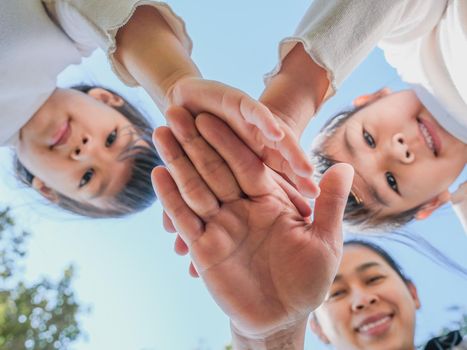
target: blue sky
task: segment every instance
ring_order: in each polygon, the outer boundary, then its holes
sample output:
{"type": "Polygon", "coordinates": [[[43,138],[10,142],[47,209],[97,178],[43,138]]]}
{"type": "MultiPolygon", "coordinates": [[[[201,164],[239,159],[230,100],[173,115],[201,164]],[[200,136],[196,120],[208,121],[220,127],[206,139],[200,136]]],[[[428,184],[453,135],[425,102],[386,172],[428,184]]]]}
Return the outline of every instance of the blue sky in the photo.
{"type": "MultiPolygon", "coordinates": [[[[220,350],[230,339],[228,321],[206,292],[200,280],[190,278],[187,274],[189,259],[176,256],[172,248],[174,236],[163,231],[161,223],[161,209],[158,203],[144,212],[124,220],[102,220],[92,221],[72,218],[38,203],[37,198],[28,190],[20,189],[12,178],[8,167],[2,167],[0,188],[1,202],[10,204],[19,222],[34,233],[30,246],[27,264],[27,279],[33,279],[43,275],[55,277],[71,262],[77,267],[78,275],[74,285],[80,301],[91,306],[91,313],[81,319],[87,337],[76,344],[76,350],[168,350],[220,350]]],[[[194,44],[193,58],[206,78],[219,80],[240,88],[257,98],[263,89],[262,75],[272,69],[277,61],[277,45],[280,39],[291,34],[308,5],[308,1],[281,2],[260,0],[254,2],[243,0],[232,2],[197,1],[193,2],[175,0],[170,2],[177,13],[185,19],[194,44]]],[[[390,250],[416,283],[421,297],[422,307],[418,314],[417,339],[422,340],[456,318],[446,308],[454,304],[466,306],[467,281],[447,270],[439,267],[413,250],[394,243],[384,241],[383,245],[390,250]]],[[[380,51],[376,49],[345,83],[339,92],[320,112],[303,136],[302,145],[308,148],[314,135],[328,116],[348,106],[352,99],[360,94],[386,86],[396,89],[404,88],[394,71],[387,66],[380,51]]],[[[446,205],[428,220],[409,226],[408,231],[422,235],[451,258],[467,267],[467,238],[450,207],[446,205]]],[[[101,52],[97,52],[80,67],[72,67],[62,74],[58,82],[63,86],[86,81],[111,86],[121,92],[153,118],[157,125],[164,124],[163,119],[144,92],[138,89],[126,88],[113,77],[101,52]]],[[[328,349],[307,333],[306,349],[328,349]]],[[[9,164],[9,152],[1,149],[0,158],[1,164],[9,164]]],[[[461,177],[466,178],[466,170],[461,177]]]]}

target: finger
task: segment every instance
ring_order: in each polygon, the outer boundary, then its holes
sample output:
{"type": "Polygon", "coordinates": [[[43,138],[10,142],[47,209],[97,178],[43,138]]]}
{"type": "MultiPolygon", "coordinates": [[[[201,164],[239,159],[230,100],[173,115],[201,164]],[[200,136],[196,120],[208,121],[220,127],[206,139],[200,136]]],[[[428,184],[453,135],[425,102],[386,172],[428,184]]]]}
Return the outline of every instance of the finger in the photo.
{"type": "Polygon", "coordinates": [[[311,175],[302,176],[298,175],[296,171],[292,169],[287,159],[286,159],[276,150],[266,147],[264,151],[262,159],[264,162],[266,164],[277,172],[286,177],[299,191],[299,192],[308,197],[314,198],[319,195],[319,187],[312,179],[311,175]]]}
{"type": "Polygon", "coordinates": [[[169,128],[165,127],[160,127],[155,130],[153,137],[155,144],[159,154],[163,160],[177,186],[179,192],[188,206],[202,219],[206,219],[218,212],[219,206],[218,200],[195,169],[189,158],[185,154],[169,128]]]}
{"type": "Polygon", "coordinates": [[[181,237],[180,235],[177,235],[174,245],[174,249],[177,254],[180,255],[185,255],[189,252],[189,248],[188,247],[181,237]]]}
{"type": "Polygon", "coordinates": [[[187,79],[178,84],[173,91],[173,103],[180,105],[188,109],[195,115],[204,112],[209,112],[219,117],[230,124],[234,123],[238,125],[242,119],[258,127],[265,135],[270,140],[279,140],[283,137],[283,133],[274,116],[266,106],[250,97],[242,91],[218,82],[206,80],[193,80],[187,79]]]}
{"type": "Polygon", "coordinates": [[[155,168],[151,174],[153,186],[157,196],[176,229],[188,245],[194,240],[198,239],[204,231],[204,224],[196,214],[190,209],[181,196],[177,186],[175,182],[166,168],[161,166],[155,168]]]}
{"type": "Polygon", "coordinates": [[[205,139],[220,155],[226,162],[233,173],[241,189],[245,194],[253,196],[259,196],[269,194],[271,189],[272,179],[267,173],[266,168],[263,163],[236,135],[225,123],[218,118],[206,113],[202,113],[197,117],[195,122],[199,132],[205,139]]]}
{"type": "Polygon", "coordinates": [[[309,217],[312,212],[310,204],[305,197],[304,197],[286,180],[280,175],[274,172],[273,172],[272,176],[285,192],[292,203],[303,217],[309,217]]]}
{"type": "MultiPolygon", "coordinates": [[[[287,130],[284,137],[281,140],[273,142],[265,139],[262,134],[257,135],[258,138],[262,138],[263,143],[267,146],[264,151],[266,152],[268,148],[274,150],[282,156],[277,155],[270,160],[283,159],[287,161],[282,164],[287,164],[291,172],[302,177],[311,177],[313,171],[313,167],[310,160],[299,144],[299,141],[293,133],[289,130],[287,130]]],[[[267,163],[269,165],[269,159],[267,163]]]]}
{"type": "Polygon", "coordinates": [[[318,234],[332,246],[342,241],[342,224],[344,212],[351,187],[354,173],[353,168],[347,164],[341,163],[333,166],[326,172],[320,182],[321,194],[317,199],[314,209],[313,234],[318,234]]]}
{"type": "Polygon", "coordinates": [[[171,233],[175,233],[176,231],[176,230],[171,220],[168,216],[164,210],[163,212],[163,226],[166,231],[171,233]]]}
{"type": "Polygon", "coordinates": [[[199,275],[195,267],[194,266],[193,262],[191,262],[189,268],[189,273],[192,277],[197,278],[199,277],[199,275]]]}
{"type": "Polygon", "coordinates": [[[188,111],[180,107],[172,107],[166,113],[167,120],[173,133],[199,174],[218,199],[222,202],[232,201],[241,197],[242,192],[236,180],[228,166],[215,150],[205,141],[196,128],[194,119],[188,111]]]}

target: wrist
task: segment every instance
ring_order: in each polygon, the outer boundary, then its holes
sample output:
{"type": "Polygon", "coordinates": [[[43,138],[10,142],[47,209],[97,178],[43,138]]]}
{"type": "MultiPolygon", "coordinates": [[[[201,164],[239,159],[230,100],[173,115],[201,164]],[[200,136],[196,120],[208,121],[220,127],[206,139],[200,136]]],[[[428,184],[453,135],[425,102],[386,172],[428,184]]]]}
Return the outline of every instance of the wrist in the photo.
{"type": "Polygon", "coordinates": [[[114,56],[128,71],[133,77],[150,95],[161,111],[165,110],[167,101],[166,97],[177,81],[185,77],[199,77],[200,73],[189,54],[160,13],[154,7],[142,5],[138,7],[128,23],[117,32],[117,49],[114,56]]]}
{"type": "Polygon", "coordinates": [[[270,108],[273,112],[291,128],[297,136],[300,136],[306,126],[311,118],[316,112],[324,100],[329,84],[326,71],[322,67],[315,63],[306,51],[302,43],[298,42],[283,60],[281,70],[269,82],[260,99],[260,101],[270,108]]]}
{"type": "Polygon", "coordinates": [[[279,327],[277,327],[273,330],[263,333],[254,333],[239,329],[231,320],[232,345],[234,350],[303,350],[304,346],[304,340],[307,321],[307,317],[279,327]]]}

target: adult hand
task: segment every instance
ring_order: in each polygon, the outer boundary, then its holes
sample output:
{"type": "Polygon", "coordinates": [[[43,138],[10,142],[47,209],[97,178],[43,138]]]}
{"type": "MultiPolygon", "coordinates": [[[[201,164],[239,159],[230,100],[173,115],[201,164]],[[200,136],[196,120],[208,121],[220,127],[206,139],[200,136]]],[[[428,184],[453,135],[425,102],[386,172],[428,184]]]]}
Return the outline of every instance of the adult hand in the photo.
{"type": "Polygon", "coordinates": [[[225,121],[256,154],[264,163],[285,177],[298,188],[302,194],[312,197],[316,196],[319,192],[318,188],[311,178],[313,168],[307,156],[299,144],[299,139],[288,125],[270,111],[266,106],[239,90],[218,82],[206,80],[196,77],[181,77],[169,90],[166,99],[169,106],[175,105],[184,107],[194,115],[204,112],[212,113],[225,121]]]}
{"type": "Polygon", "coordinates": [[[296,208],[304,208],[290,199],[300,201],[301,196],[293,197],[293,190],[284,183],[280,184],[272,171],[218,118],[205,114],[198,116],[195,121],[189,113],[182,109],[172,109],[168,116],[172,132],[166,127],[157,128],[154,137],[155,144],[167,167],[158,167],[153,172],[152,177],[155,190],[175,228],[189,248],[194,265],[217,303],[230,318],[235,332],[250,339],[260,339],[297,323],[303,324],[310,311],[316,308],[322,301],[335,275],[341,255],[342,245],[341,223],[346,202],[352,181],[352,170],[348,165],[340,164],[333,167],[326,173],[320,184],[321,193],[316,202],[313,222],[296,208]]]}

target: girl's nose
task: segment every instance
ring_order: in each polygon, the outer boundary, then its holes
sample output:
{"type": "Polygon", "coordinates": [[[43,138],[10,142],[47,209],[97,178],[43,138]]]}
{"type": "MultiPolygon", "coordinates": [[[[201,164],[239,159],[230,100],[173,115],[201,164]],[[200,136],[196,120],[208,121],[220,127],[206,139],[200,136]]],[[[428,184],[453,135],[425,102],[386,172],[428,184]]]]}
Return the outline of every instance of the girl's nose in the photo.
{"type": "Polygon", "coordinates": [[[412,163],[415,159],[415,154],[409,148],[407,141],[405,137],[402,133],[398,133],[392,136],[391,149],[394,156],[397,160],[403,163],[408,164],[412,163]]]}
{"type": "Polygon", "coordinates": [[[81,140],[80,144],[71,151],[71,158],[77,160],[81,159],[86,156],[85,155],[86,148],[89,147],[89,137],[87,136],[85,136],[81,138],[81,140]]]}

